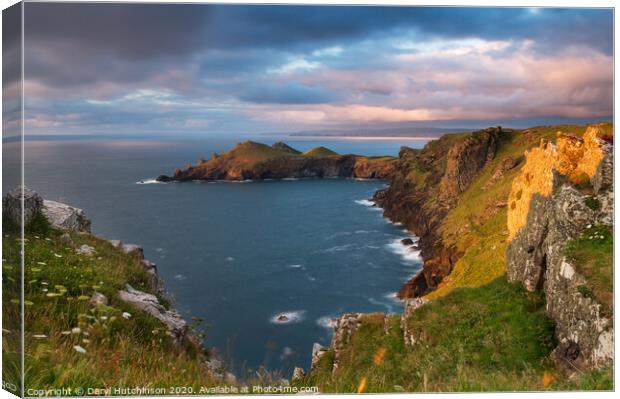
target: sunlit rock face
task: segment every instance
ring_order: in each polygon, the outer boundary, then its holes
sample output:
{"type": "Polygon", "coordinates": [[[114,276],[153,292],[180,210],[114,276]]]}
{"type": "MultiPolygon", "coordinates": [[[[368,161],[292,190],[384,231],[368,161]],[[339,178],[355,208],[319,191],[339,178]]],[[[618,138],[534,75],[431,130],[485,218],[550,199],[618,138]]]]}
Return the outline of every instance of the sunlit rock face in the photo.
{"type": "Polygon", "coordinates": [[[558,133],[557,145],[543,142],[540,146],[526,153],[526,160],[519,176],[514,180],[509,198],[508,225],[510,243],[507,252],[507,270],[509,280],[521,282],[528,291],[543,290],[545,294],[547,313],[556,322],[556,334],[559,344],[554,353],[555,360],[566,369],[573,372],[579,370],[609,365],[613,360],[613,321],[600,303],[585,293],[583,287],[588,287],[588,281],[566,257],[565,248],[568,241],[577,238],[594,225],[612,225],[613,213],[613,147],[605,137],[601,137],[601,130],[595,125],[588,128],[583,139],[558,133]],[[596,197],[597,207],[591,207],[587,202],[596,197]]]}

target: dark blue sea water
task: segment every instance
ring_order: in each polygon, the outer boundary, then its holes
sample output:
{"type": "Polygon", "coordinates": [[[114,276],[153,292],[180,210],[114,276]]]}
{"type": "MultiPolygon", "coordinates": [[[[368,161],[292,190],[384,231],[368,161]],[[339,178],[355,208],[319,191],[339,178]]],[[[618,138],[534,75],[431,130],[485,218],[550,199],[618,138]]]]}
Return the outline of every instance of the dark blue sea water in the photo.
{"type": "MultiPolygon", "coordinates": [[[[157,263],[167,289],[174,296],[177,308],[186,316],[197,316],[205,319],[206,345],[214,347],[237,370],[262,366],[290,373],[293,366],[309,367],[312,343],[328,344],[332,333],[327,320],[345,312],[399,312],[402,305],[392,297],[403,282],[419,269],[420,263],[416,255],[406,251],[398,241],[409,235],[404,229],[388,222],[377,208],[369,207],[366,200],[386,182],[331,179],[242,183],[195,183],[137,184],[204,156],[230,148],[235,140],[175,141],[39,141],[26,143],[26,185],[49,199],[60,200],[84,209],[92,221],[93,232],[101,236],[142,245],[147,258],[157,263]],[[280,314],[286,314],[291,322],[281,325],[274,320],[280,314]]],[[[305,140],[291,143],[302,151],[318,145],[327,145],[337,151],[370,155],[397,154],[400,145],[420,146],[420,142],[392,141],[321,141],[305,140]]],[[[3,190],[11,186],[16,178],[5,168],[3,190]]],[[[5,167],[14,159],[10,144],[4,144],[5,167]]]]}

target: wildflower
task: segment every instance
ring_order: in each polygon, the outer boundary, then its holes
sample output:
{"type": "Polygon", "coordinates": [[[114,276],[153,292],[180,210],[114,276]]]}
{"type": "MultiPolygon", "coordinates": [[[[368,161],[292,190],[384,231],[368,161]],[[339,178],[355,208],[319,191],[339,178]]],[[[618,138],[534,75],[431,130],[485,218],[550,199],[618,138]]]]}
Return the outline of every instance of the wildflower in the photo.
{"type": "Polygon", "coordinates": [[[47,285],[50,283],[42,281],[41,284],[43,285],[47,285]]]}
{"type": "Polygon", "coordinates": [[[47,237],[44,239],[47,241],[51,241],[51,239],[47,237]]]}
{"type": "Polygon", "coordinates": [[[127,312],[123,312],[122,315],[123,318],[125,319],[129,319],[131,318],[131,314],[127,312]]]}
{"type": "Polygon", "coordinates": [[[589,224],[586,226],[586,229],[590,229],[592,226],[593,225],[589,224]]]}
{"type": "Polygon", "coordinates": [[[48,292],[48,289],[47,288],[43,288],[42,291],[43,292],[48,292]]]}
{"type": "Polygon", "coordinates": [[[83,347],[79,345],[76,345],[73,347],[76,352],[84,354],[87,352],[83,347]]]}
{"type": "Polygon", "coordinates": [[[46,263],[44,262],[37,262],[38,265],[46,265],[46,263]]]}
{"type": "Polygon", "coordinates": [[[81,333],[81,329],[79,327],[76,327],[72,328],[71,332],[74,334],[78,334],[81,333]]]}
{"type": "Polygon", "coordinates": [[[70,335],[71,333],[71,331],[63,331],[62,330],[61,335],[70,335]]]}
{"type": "Polygon", "coordinates": [[[34,334],[33,337],[39,339],[43,339],[48,337],[44,334],[34,334]]]}
{"type": "Polygon", "coordinates": [[[55,253],[54,252],[54,256],[58,258],[62,258],[62,255],[55,253]]]}
{"type": "Polygon", "coordinates": [[[101,316],[100,319],[104,321],[105,321],[109,318],[106,316],[101,316]]]}
{"type": "Polygon", "coordinates": [[[82,342],[86,344],[90,343],[90,340],[88,339],[84,339],[86,338],[82,339],[82,342]]]}

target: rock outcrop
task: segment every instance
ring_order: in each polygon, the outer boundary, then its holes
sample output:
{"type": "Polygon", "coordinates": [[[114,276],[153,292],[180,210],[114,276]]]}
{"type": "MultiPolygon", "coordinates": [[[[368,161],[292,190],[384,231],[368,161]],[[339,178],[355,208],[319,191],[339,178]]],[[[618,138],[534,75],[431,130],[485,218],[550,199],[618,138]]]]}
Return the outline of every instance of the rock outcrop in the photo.
{"type": "Polygon", "coordinates": [[[237,181],[294,178],[360,178],[387,179],[394,169],[395,157],[366,157],[354,155],[339,155],[327,149],[318,149],[303,154],[282,142],[270,146],[249,141],[239,144],[232,150],[220,155],[215,155],[207,161],[201,162],[195,166],[189,165],[183,169],[177,169],[173,176],[161,175],[156,179],[160,181],[223,180],[237,181]]]}
{"type": "Polygon", "coordinates": [[[430,301],[424,298],[409,298],[405,300],[405,304],[403,313],[401,317],[401,329],[403,332],[403,337],[405,344],[410,346],[414,345],[416,341],[415,336],[415,332],[411,330],[411,329],[407,321],[415,311],[430,301]]]}
{"type": "Polygon", "coordinates": [[[23,205],[23,219],[25,227],[29,225],[40,211],[43,205],[43,200],[37,193],[24,187],[17,187],[6,194],[3,198],[3,213],[11,222],[15,226],[21,226],[22,220],[22,203],[23,205]]]}
{"type": "Polygon", "coordinates": [[[119,291],[119,295],[120,299],[149,314],[162,322],[168,329],[176,343],[180,344],[186,339],[187,329],[187,324],[183,318],[175,311],[166,309],[159,301],[155,295],[143,292],[135,289],[127,284],[124,290],[119,291]]]}
{"type": "Polygon", "coordinates": [[[613,192],[612,188],[613,164],[613,147],[601,137],[598,125],[588,127],[583,139],[575,137],[558,134],[557,144],[542,142],[539,147],[525,153],[525,163],[519,176],[514,180],[509,198],[508,220],[509,242],[507,253],[508,280],[521,282],[528,291],[543,290],[545,295],[547,315],[557,324],[555,332],[559,345],[554,352],[554,359],[567,370],[575,371],[606,366],[613,362],[613,320],[603,310],[603,306],[590,296],[585,294],[583,287],[587,287],[588,281],[566,255],[565,248],[567,242],[577,238],[594,225],[612,225],[613,213],[613,192]],[[587,205],[594,197],[600,206],[587,205]],[[584,187],[591,183],[591,193],[584,187]]]}
{"type": "Polygon", "coordinates": [[[82,209],[76,208],[63,203],[48,200],[44,200],[43,203],[42,211],[52,226],[59,229],[82,232],[90,232],[91,221],[86,217],[82,209]]]}
{"type": "Polygon", "coordinates": [[[437,140],[430,142],[421,150],[404,147],[400,151],[388,190],[378,191],[373,198],[376,203],[384,208],[384,215],[394,221],[402,223],[419,238],[418,246],[424,262],[423,269],[403,286],[397,295],[401,298],[419,297],[435,289],[444,277],[450,273],[454,264],[463,255],[459,251],[443,243],[438,228],[447,214],[455,205],[459,195],[466,190],[480,172],[495,156],[502,132],[501,128],[490,128],[469,134],[453,135],[446,135],[437,140]]]}

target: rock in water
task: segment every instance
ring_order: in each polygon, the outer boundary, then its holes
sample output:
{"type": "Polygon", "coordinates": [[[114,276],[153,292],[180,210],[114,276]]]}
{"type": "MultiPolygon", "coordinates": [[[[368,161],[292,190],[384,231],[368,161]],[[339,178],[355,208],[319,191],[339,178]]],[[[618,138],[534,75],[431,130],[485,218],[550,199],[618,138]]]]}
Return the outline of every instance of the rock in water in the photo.
{"type": "Polygon", "coordinates": [[[400,241],[401,243],[402,244],[406,246],[410,246],[414,244],[413,240],[410,238],[405,238],[400,241]]]}
{"type": "Polygon", "coordinates": [[[53,227],[63,230],[68,230],[82,232],[90,232],[91,221],[85,217],[83,210],[59,202],[47,200],[43,200],[43,206],[41,210],[53,227]]]}

